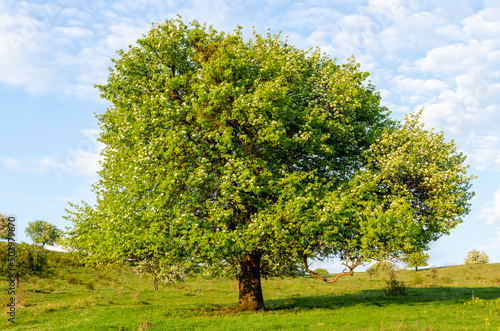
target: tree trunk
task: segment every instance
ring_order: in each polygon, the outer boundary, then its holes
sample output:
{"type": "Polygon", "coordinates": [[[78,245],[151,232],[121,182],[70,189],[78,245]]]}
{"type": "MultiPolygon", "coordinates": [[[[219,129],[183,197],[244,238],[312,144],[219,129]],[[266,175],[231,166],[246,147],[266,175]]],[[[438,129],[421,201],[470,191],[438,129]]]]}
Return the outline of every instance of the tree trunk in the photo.
{"type": "Polygon", "coordinates": [[[239,294],[238,311],[256,311],[265,309],[261,286],[260,273],[261,254],[249,254],[247,253],[244,259],[240,260],[240,273],[238,278],[239,290],[239,294]]]}

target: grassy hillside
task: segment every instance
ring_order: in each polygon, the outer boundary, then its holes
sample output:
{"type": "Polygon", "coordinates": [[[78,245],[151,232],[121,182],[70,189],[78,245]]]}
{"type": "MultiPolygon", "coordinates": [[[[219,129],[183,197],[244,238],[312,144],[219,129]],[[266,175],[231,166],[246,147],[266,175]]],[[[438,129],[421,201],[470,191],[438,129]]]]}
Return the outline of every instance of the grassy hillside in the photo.
{"type": "MultiPolygon", "coordinates": [[[[500,264],[477,265],[436,268],[419,271],[399,271],[397,277],[409,286],[406,296],[392,297],[384,295],[383,289],[388,279],[387,274],[373,275],[371,279],[367,273],[359,273],[351,277],[344,277],[336,284],[329,285],[308,277],[292,279],[271,279],[263,281],[263,288],[266,305],[270,310],[264,313],[235,313],[232,309],[236,307],[238,297],[235,281],[221,280],[201,280],[190,279],[183,283],[160,288],[156,293],[153,289],[152,278],[135,276],[130,267],[118,268],[108,271],[88,269],[62,261],[55,263],[52,257],[53,277],[44,279],[36,277],[22,279],[18,296],[20,300],[14,325],[8,321],[5,313],[0,321],[0,329],[19,330],[147,330],[250,330],[432,330],[500,330],[500,264]]],[[[8,303],[7,282],[4,280],[1,298],[4,305],[8,303]]]]}

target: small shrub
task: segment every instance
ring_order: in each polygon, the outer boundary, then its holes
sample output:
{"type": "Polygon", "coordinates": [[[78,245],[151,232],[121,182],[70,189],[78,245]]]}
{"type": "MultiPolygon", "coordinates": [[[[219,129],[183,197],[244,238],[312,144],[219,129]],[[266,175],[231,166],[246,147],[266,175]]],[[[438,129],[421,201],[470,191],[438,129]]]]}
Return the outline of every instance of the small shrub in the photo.
{"type": "Polygon", "coordinates": [[[394,270],[390,270],[389,275],[390,279],[386,282],[386,286],[384,289],[384,293],[388,296],[402,296],[406,295],[406,288],[407,288],[404,282],[402,281],[398,281],[396,278],[396,274],[394,270]]]}
{"type": "Polygon", "coordinates": [[[412,279],[411,282],[412,285],[419,285],[423,284],[423,278],[418,274],[414,274],[412,279]]]}
{"type": "Polygon", "coordinates": [[[79,283],[79,279],[75,276],[71,275],[73,276],[68,276],[66,277],[66,281],[70,284],[77,284],[79,283]]]}
{"type": "MultiPolygon", "coordinates": [[[[52,276],[52,273],[48,263],[46,252],[36,245],[29,245],[25,243],[16,244],[17,281],[27,276],[47,277],[52,276]]],[[[9,276],[12,272],[9,262],[8,254],[8,246],[7,242],[0,242],[0,276],[9,276]]],[[[16,283],[17,288],[18,283],[16,283]]]]}
{"type": "Polygon", "coordinates": [[[104,273],[101,274],[96,277],[100,280],[106,281],[110,281],[112,279],[111,276],[108,275],[104,273]]]}
{"type": "Polygon", "coordinates": [[[436,279],[438,275],[437,275],[438,273],[437,268],[433,266],[433,267],[430,268],[430,277],[434,280],[436,279]]]}
{"type": "Polygon", "coordinates": [[[453,280],[450,276],[446,276],[441,278],[441,282],[444,284],[450,284],[454,281],[453,280]]]}

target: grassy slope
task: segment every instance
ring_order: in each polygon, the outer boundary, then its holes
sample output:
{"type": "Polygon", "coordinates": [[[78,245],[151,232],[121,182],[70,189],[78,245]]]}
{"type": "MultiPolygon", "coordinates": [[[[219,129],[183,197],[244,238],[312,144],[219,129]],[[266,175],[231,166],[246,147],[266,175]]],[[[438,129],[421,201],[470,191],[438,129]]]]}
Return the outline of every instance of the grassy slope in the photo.
{"type": "MultiPolygon", "coordinates": [[[[151,278],[134,276],[130,268],[115,269],[109,272],[87,269],[80,267],[54,266],[54,277],[48,279],[30,278],[21,280],[20,305],[17,309],[15,326],[7,321],[6,314],[0,321],[0,329],[24,330],[139,330],[145,320],[152,325],[149,330],[301,330],[306,329],[323,330],[466,330],[500,330],[500,264],[458,266],[418,271],[403,271],[398,273],[398,278],[412,285],[405,297],[387,297],[382,292],[387,276],[382,273],[370,279],[367,273],[359,273],[351,277],[342,277],[338,284],[329,285],[312,278],[282,279],[270,279],[263,282],[264,295],[269,312],[235,314],[231,309],[237,305],[236,281],[218,280],[204,281],[192,280],[153,291],[151,278]]],[[[1,299],[5,305],[9,298],[4,280],[1,299]]]]}

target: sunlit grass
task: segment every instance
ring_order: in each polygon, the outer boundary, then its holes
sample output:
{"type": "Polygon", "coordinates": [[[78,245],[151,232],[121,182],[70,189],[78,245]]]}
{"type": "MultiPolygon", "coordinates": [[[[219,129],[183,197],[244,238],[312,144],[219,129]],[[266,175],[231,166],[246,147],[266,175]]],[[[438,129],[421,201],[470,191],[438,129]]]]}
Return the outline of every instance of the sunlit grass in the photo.
{"type": "MultiPolygon", "coordinates": [[[[259,313],[234,313],[238,298],[235,280],[205,280],[189,279],[182,283],[160,288],[154,292],[152,278],[136,276],[128,266],[107,271],[57,265],[51,278],[43,279],[33,277],[22,280],[18,295],[19,304],[17,308],[15,325],[8,322],[6,314],[0,322],[0,329],[24,330],[139,330],[139,325],[152,325],[149,330],[301,330],[306,329],[323,330],[466,330],[496,330],[500,324],[500,264],[473,265],[398,272],[397,278],[409,285],[406,295],[401,297],[386,297],[382,290],[388,279],[387,274],[373,275],[371,279],[367,273],[358,273],[351,277],[342,277],[337,284],[330,285],[311,278],[281,279],[269,279],[262,282],[267,311],[259,313]]],[[[9,299],[5,285],[0,298],[5,305],[9,299]]]]}

